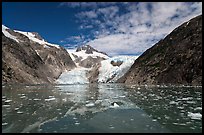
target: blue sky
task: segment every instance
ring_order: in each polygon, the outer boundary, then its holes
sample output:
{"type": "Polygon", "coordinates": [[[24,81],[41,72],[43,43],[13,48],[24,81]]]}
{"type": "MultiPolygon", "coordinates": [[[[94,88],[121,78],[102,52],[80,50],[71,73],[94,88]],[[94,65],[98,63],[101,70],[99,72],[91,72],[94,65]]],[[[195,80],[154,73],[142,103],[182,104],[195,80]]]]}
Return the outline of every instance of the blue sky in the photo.
{"type": "Polygon", "coordinates": [[[154,2],[150,3],[146,2],[105,2],[62,2],[64,3],[56,2],[2,2],[2,23],[9,28],[16,30],[38,32],[47,42],[58,44],[67,47],[71,47],[86,44],[88,44],[101,51],[105,52],[111,56],[125,54],[132,55],[136,55],[140,54],[163,38],[175,28],[184,22],[198,15],[202,14],[202,3],[196,2],[169,2],[171,3],[163,2],[154,2]]]}

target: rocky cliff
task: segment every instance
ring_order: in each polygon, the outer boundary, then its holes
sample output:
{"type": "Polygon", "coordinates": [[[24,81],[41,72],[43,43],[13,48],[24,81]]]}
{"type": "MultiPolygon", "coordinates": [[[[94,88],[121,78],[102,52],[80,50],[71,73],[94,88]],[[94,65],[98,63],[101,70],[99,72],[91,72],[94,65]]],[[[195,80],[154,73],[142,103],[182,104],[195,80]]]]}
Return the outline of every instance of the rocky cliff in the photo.
{"type": "Polygon", "coordinates": [[[70,70],[77,66],[75,64],[69,55],[65,49],[57,45],[51,44],[45,41],[38,33],[32,32],[25,32],[12,30],[2,25],[2,83],[21,83],[36,84],[49,83],[53,83],[55,79],[57,79],[64,70],[70,70]]]}
{"type": "Polygon", "coordinates": [[[196,85],[202,85],[202,14],[184,23],[180,26],[175,29],[168,35],[162,40],[157,43],[142,54],[134,63],[128,72],[121,78],[117,82],[127,83],[142,84],[173,84],[196,85]]]}

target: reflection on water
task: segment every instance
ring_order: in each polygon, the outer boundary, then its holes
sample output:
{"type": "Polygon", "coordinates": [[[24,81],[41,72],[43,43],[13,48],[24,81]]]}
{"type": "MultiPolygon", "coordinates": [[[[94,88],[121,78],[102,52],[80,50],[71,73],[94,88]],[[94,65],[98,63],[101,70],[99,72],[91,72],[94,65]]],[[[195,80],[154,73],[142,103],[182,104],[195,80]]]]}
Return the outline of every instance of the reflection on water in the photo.
{"type": "Polygon", "coordinates": [[[59,86],[41,85],[26,86],[18,85],[8,85],[2,86],[2,132],[81,132],[202,132],[202,87],[152,87],[118,84],[92,84],[88,85],[57,85],[59,86]]]}

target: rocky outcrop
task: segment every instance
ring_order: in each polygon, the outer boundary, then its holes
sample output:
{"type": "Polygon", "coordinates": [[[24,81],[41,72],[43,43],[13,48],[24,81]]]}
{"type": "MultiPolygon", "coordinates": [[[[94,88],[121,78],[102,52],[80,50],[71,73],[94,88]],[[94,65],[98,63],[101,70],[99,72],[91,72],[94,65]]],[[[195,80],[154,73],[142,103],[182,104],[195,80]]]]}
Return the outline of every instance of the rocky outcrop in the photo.
{"type": "Polygon", "coordinates": [[[87,73],[87,77],[90,83],[98,83],[99,69],[101,66],[100,62],[99,64],[97,64],[87,73]]]}
{"type": "Polygon", "coordinates": [[[122,61],[111,61],[111,64],[114,66],[118,66],[118,67],[124,62],[122,61]]]}
{"type": "Polygon", "coordinates": [[[143,53],[134,63],[128,72],[121,78],[117,82],[127,83],[142,84],[173,84],[196,85],[202,85],[202,15],[200,15],[183,24],[175,29],[168,35],[162,40],[157,43],[152,47],[143,53]]]}
{"type": "MultiPolygon", "coordinates": [[[[16,83],[37,84],[50,83],[54,83],[54,82],[64,70],[70,70],[74,68],[76,66],[67,52],[64,48],[60,47],[53,46],[49,43],[41,44],[30,39],[28,37],[21,33],[11,30],[11,29],[4,29],[4,32],[2,32],[2,82],[5,83],[16,83]],[[5,30],[12,36],[6,35],[5,37],[5,30]],[[13,38],[14,36],[16,40],[11,39],[13,38]]],[[[40,35],[36,33],[31,33],[38,39],[44,43],[44,41],[40,35]]]]}

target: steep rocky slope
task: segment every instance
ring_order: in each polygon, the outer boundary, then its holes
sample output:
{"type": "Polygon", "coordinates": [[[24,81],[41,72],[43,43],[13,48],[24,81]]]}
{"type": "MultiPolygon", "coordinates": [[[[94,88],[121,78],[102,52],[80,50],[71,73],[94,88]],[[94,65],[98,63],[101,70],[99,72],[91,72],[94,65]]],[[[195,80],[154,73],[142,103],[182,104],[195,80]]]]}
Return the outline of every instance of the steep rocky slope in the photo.
{"type": "Polygon", "coordinates": [[[32,84],[53,83],[57,79],[64,70],[70,70],[77,66],[75,64],[69,55],[65,49],[57,45],[51,44],[42,39],[38,33],[28,32],[24,32],[12,30],[2,25],[2,83],[27,83],[32,84]]]}
{"type": "Polygon", "coordinates": [[[175,29],[168,35],[162,40],[157,43],[152,47],[143,53],[134,63],[128,72],[121,78],[117,82],[127,83],[142,84],[173,84],[196,85],[202,85],[202,15],[200,15],[183,24],[175,29]]]}

